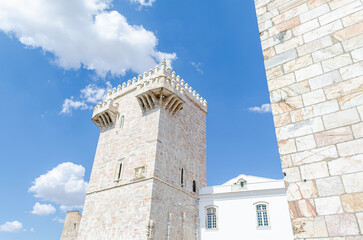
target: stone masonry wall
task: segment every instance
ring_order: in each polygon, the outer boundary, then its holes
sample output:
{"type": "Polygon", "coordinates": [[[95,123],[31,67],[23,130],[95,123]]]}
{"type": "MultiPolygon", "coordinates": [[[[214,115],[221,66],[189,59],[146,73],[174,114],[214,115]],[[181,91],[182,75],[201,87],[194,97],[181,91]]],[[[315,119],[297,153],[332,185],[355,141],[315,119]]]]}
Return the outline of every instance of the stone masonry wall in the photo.
{"type": "Polygon", "coordinates": [[[363,0],[255,0],[259,29],[272,108],[283,172],[286,174],[285,181],[295,239],[363,239],[363,33],[363,0]]]}
{"type": "Polygon", "coordinates": [[[66,216],[62,233],[61,238],[61,240],[76,240],[77,238],[79,228],[82,215],[77,211],[69,211],[66,216]]]}

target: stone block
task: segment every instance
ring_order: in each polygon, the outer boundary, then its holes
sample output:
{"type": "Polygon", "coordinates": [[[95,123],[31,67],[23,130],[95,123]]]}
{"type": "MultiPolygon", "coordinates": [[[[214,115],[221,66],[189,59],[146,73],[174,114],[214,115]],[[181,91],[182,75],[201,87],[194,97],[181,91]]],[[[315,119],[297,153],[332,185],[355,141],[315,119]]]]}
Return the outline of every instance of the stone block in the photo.
{"type": "Polygon", "coordinates": [[[295,141],[294,139],[286,139],[288,140],[283,140],[278,142],[279,151],[281,155],[289,154],[295,152],[296,152],[296,148],[295,141]]]}
{"type": "Polygon", "coordinates": [[[293,182],[301,181],[300,172],[298,167],[291,167],[293,168],[289,168],[283,169],[283,172],[287,175],[284,178],[284,180],[290,183],[293,182]]]}
{"type": "Polygon", "coordinates": [[[363,60],[363,47],[358,49],[357,49],[351,52],[352,57],[353,61],[354,62],[358,62],[363,60]]]}
{"type": "Polygon", "coordinates": [[[327,99],[329,99],[338,98],[348,94],[355,93],[363,90],[363,75],[359,77],[355,78],[338,83],[331,86],[325,87],[324,90],[327,99]]]}
{"type": "Polygon", "coordinates": [[[290,214],[291,218],[292,218],[313,217],[317,215],[316,210],[314,205],[314,201],[309,199],[305,199],[301,200],[293,201],[288,202],[289,206],[290,214]]]}
{"type": "Polygon", "coordinates": [[[345,191],[340,177],[338,176],[335,176],[331,177],[316,179],[316,185],[318,190],[319,196],[323,197],[336,195],[340,195],[344,193],[345,193],[345,191]]]}
{"type": "Polygon", "coordinates": [[[300,81],[314,77],[319,75],[323,73],[322,67],[321,67],[320,63],[316,63],[316,64],[308,66],[308,67],[295,71],[296,80],[299,82],[300,81]]]}
{"type": "Polygon", "coordinates": [[[302,151],[310,149],[317,147],[316,146],[315,140],[313,135],[309,135],[305,136],[296,138],[296,144],[298,151],[302,151]]]}
{"type": "MultiPolygon", "coordinates": [[[[312,41],[335,32],[343,28],[342,24],[340,20],[338,20],[333,22],[316,29],[307,33],[303,34],[304,40],[307,44],[308,43],[312,41]]],[[[345,32],[339,32],[338,36],[334,34],[335,37],[338,38],[343,38],[347,35],[349,35],[345,32]]],[[[344,31],[344,30],[345,29],[341,30],[344,31]]]]}
{"type": "Polygon", "coordinates": [[[300,15],[300,19],[302,23],[304,23],[310,20],[318,17],[324,14],[329,12],[330,10],[328,4],[324,4],[320,6],[312,9],[300,15]]]}
{"type": "Polygon", "coordinates": [[[281,65],[279,65],[279,66],[266,70],[266,74],[267,78],[268,81],[272,80],[276,78],[284,75],[283,69],[281,65]]]}
{"type": "Polygon", "coordinates": [[[295,97],[287,98],[277,102],[271,104],[272,112],[275,116],[275,114],[280,114],[291,111],[297,109],[302,108],[303,106],[303,104],[301,96],[297,96],[295,97]]]}
{"type": "Polygon", "coordinates": [[[339,43],[337,43],[329,47],[313,52],[312,55],[314,62],[318,62],[334,57],[339,55],[343,53],[343,49],[341,44],[339,43]]]}
{"type": "Polygon", "coordinates": [[[271,68],[287,62],[292,60],[296,58],[297,58],[297,53],[295,49],[291,49],[291,50],[284,52],[269,59],[265,61],[265,67],[266,69],[270,69],[271,68]]]}
{"type": "Polygon", "coordinates": [[[294,36],[300,36],[305,33],[315,29],[319,27],[320,27],[320,25],[317,19],[313,19],[313,20],[306,22],[297,26],[292,29],[292,32],[294,36]]]}
{"type": "Polygon", "coordinates": [[[362,9],[363,8],[361,2],[358,0],[356,0],[349,4],[347,4],[335,10],[331,11],[330,12],[319,17],[319,21],[321,25],[325,25],[329,23],[344,17],[348,15],[358,11],[362,9]]]}
{"type": "Polygon", "coordinates": [[[266,60],[276,55],[275,51],[273,47],[271,47],[269,48],[264,50],[263,52],[264,60],[266,60]]]}
{"type": "Polygon", "coordinates": [[[362,34],[355,37],[350,38],[346,40],[342,41],[342,44],[345,51],[351,51],[355,49],[357,49],[363,46],[363,34],[362,34]]]}
{"type": "Polygon", "coordinates": [[[363,91],[359,91],[361,92],[357,92],[347,95],[343,96],[339,98],[338,99],[339,104],[341,109],[346,109],[354,107],[363,105],[363,91]]]}
{"type": "Polygon", "coordinates": [[[316,117],[318,118],[309,119],[300,122],[294,123],[284,126],[277,128],[276,129],[277,141],[284,140],[289,138],[293,138],[302,136],[318,132],[325,130],[324,129],[323,123],[320,117],[316,117]]]}
{"type": "Polygon", "coordinates": [[[308,10],[308,8],[306,4],[302,4],[294,8],[282,13],[281,14],[276,16],[277,17],[272,18],[272,20],[275,25],[282,23],[288,20],[297,16],[302,16],[300,15],[308,10]]]}
{"type": "Polygon", "coordinates": [[[333,215],[325,216],[325,219],[329,235],[330,236],[334,237],[335,236],[341,236],[358,235],[359,233],[358,225],[355,217],[354,214],[336,214],[338,215],[333,215]]]}
{"type": "Polygon", "coordinates": [[[352,63],[352,60],[349,53],[347,53],[325,60],[326,61],[322,61],[322,64],[324,72],[329,72],[333,70],[338,69],[342,67],[346,66],[352,63]]]}
{"type": "MultiPolygon", "coordinates": [[[[293,73],[289,73],[291,74],[284,75],[280,77],[279,77],[269,80],[268,81],[269,90],[272,91],[286,86],[294,83],[295,82],[295,78],[293,73]]],[[[271,59],[267,60],[268,61],[271,59]]]]}
{"type": "Polygon", "coordinates": [[[356,109],[347,109],[349,110],[345,110],[333,113],[323,116],[324,125],[326,129],[330,129],[344,126],[359,122],[360,121],[358,113],[356,109]]]}
{"type": "MultiPolygon", "coordinates": [[[[333,42],[330,36],[326,36],[313,41],[308,43],[301,46],[297,47],[297,52],[299,57],[303,56],[307,54],[311,53],[326,47],[333,45],[333,42]]],[[[354,43],[347,43],[348,46],[352,45],[354,43]]]]}
{"type": "Polygon", "coordinates": [[[307,4],[308,4],[309,9],[312,9],[322,5],[323,4],[327,2],[327,0],[308,0],[307,4]]]}
{"type": "Polygon", "coordinates": [[[334,214],[343,213],[343,210],[341,202],[339,196],[331,196],[333,197],[315,198],[315,204],[318,215],[325,215],[334,214]]]}
{"type": "Polygon", "coordinates": [[[300,182],[288,183],[287,186],[287,193],[286,191],[288,201],[298,200],[303,199],[308,199],[317,197],[318,195],[316,187],[313,181],[302,181],[300,182]]]}
{"type": "Polygon", "coordinates": [[[309,150],[307,150],[303,152],[295,153],[291,155],[292,163],[296,166],[298,166],[304,164],[317,162],[321,161],[325,161],[337,158],[338,154],[334,145],[333,146],[329,146],[321,148],[317,148],[309,150]]]}
{"type": "Polygon", "coordinates": [[[345,5],[354,1],[357,1],[355,0],[332,0],[328,1],[328,2],[331,10],[335,10],[336,9],[344,6],[345,5]]]}
{"type": "Polygon", "coordinates": [[[343,184],[347,193],[354,193],[363,192],[363,172],[359,172],[357,173],[347,174],[342,176],[342,178],[343,184]]]}
{"type": "Polygon", "coordinates": [[[279,44],[274,46],[275,49],[277,54],[279,54],[283,52],[288,51],[288,50],[293,49],[303,44],[303,40],[301,36],[297,37],[295,37],[291,39],[279,44]]]}
{"type": "Polygon", "coordinates": [[[340,156],[348,156],[360,154],[363,154],[363,139],[356,139],[358,140],[353,140],[351,141],[338,144],[337,143],[337,148],[340,156]]]}
{"type": "Polygon", "coordinates": [[[314,134],[315,139],[318,147],[321,147],[335,144],[351,140],[353,139],[353,135],[350,127],[348,126],[346,127],[338,128],[318,133],[314,134]]]}
{"type": "Polygon", "coordinates": [[[329,174],[326,162],[318,162],[316,163],[308,164],[300,166],[301,175],[302,179],[310,180],[329,176],[329,174]]]}
{"type": "Polygon", "coordinates": [[[276,127],[284,126],[291,123],[291,120],[290,115],[287,111],[287,113],[279,114],[280,115],[275,115],[273,116],[274,120],[274,123],[276,127]]]}
{"type": "Polygon", "coordinates": [[[295,71],[299,69],[304,68],[311,65],[313,63],[312,58],[310,55],[305,55],[305,56],[298,58],[284,64],[283,63],[283,68],[285,73],[289,73],[295,71]]]}
{"type": "Polygon", "coordinates": [[[342,17],[342,22],[345,28],[346,27],[347,27],[360,22],[363,21],[363,12],[362,10],[358,12],[357,12],[343,18],[342,17]]]}
{"type": "MultiPolygon", "coordinates": [[[[358,222],[359,225],[361,230],[361,234],[363,234],[363,212],[359,213],[356,213],[356,215],[358,222]]],[[[361,239],[360,239],[358,240],[363,240],[361,239]]]]}
{"type": "Polygon", "coordinates": [[[360,122],[360,123],[353,125],[352,124],[352,129],[354,137],[357,138],[362,138],[363,136],[363,122],[360,122]]]}
{"type": "MultiPolygon", "coordinates": [[[[339,31],[338,31],[333,34],[335,38],[339,41],[342,41],[359,35],[363,33],[363,22],[350,26],[339,31]]],[[[334,31],[338,30],[340,28],[336,27],[334,31]]]]}
{"type": "Polygon", "coordinates": [[[282,169],[289,168],[292,166],[292,163],[290,155],[286,155],[284,156],[280,156],[281,163],[282,169]]]}
{"type": "Polygon", "coordinates": [[[314,90],[328,86],[342,81],[342,79],[338,70],[334,71],[321,75],[320,76],[309,79],[309,82],[311,90],[314,90]]]}
{"type": "Polygon", "coordinates": [[[303,101],[305,106],[307,106],[315,104],[322,102],[326,100],[324,92],[322,89],[320,89],[306,93],[302,95],[303,101]]]}
{"type": "Polygon", "coordinates": [[[323,217],[312,217],[310,218],[300,218],[294,219],[292,220],[292,224],[294,235],[295,238],[299,239],[303,239],[311,237],[326,237],[329,235],[328,234],[325,222],[323,217]]]}
{"type": "Polygon", "coordinates": [[[269,31],[270,36],[273,36],[283,31],[285,31],[292,28],[297,26],[300,25],[300,19],[297,15],[296,17],[290,19],[284,22],[278,24],[270,28],[269,31]]]}
{"type": "Polygon", "coordinates": [[[337,101],[335,100],[330,100],[332,101],[327,101],[317,104],[303,108],[296,110],[290,112],[290,114],[292,122],[304,121],[305,120],[334,112],[338,111],[339,110],[339,106],[337,101]]]}
{"type": "Polygon", "coordinates": [[[345,212],[363,212],[363,193],[356,193],[352,194],[346,194],[341,196],[341,199],[343,207],[345,212]]]}
{"type": "Polygon", "coordinates": [[[328,162],[328,165],[330,172],[331,175],[339,175],[363,171],[363,154],[359,154],[357,155],[346,157],[344,157],[328,162]]]}
{"type": "Polygon", "coordinates": [[[271,101],[272,103],[281,101],[291,97],[294,97],[310,91],[310,89],[308,81],[300,81],[302,82],[295,83],[291,85],[284,87],[281,88],[274,91],[271,91],[270,94],[271,101]]]}

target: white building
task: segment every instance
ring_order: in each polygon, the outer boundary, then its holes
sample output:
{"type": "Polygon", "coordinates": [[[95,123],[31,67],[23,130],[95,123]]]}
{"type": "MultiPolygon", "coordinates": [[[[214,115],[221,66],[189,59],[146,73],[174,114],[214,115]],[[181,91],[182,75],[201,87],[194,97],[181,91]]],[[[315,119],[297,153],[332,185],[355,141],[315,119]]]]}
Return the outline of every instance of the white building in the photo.
{"type": "Polygon", "coordinates": [[[286,193],[283,180],[276,180],[252,176],[241,175],[219,186],[205,187],[200,189],[199,196],[200,240],[240,240],[244,239],[253,240],[282,240],[293,239],[293,236],[286,197],[286,193]]]}

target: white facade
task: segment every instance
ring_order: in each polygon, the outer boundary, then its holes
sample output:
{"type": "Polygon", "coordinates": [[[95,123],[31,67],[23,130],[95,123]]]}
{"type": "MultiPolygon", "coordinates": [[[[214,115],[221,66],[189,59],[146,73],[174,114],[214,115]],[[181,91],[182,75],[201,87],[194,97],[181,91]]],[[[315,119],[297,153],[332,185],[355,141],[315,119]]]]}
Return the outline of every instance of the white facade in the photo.
{"type": "MultiPolygon", "coordinates": [[[[285,188],[283,180],[276,180],[251,176],[241,175],[219,186],[205,187],[200,189],[199,195],[200,237],[201,240],[239,240],[245,239],[252,240],[288,240],[293,239],[291,223],[289,214],[285,188]],[[207,208],[216,208],[216,225],[210,222],[208,227],[207,208]],[[260,205],[259,209],[267,209],[260,211],[260,225],[268,225],[266,226],[258,226],[257,206],[260,205]]],[[[213,221],[214,215],[209,217],[213,221]]],[[[214,209],[209,213],[213,215],[214,209]]]]}

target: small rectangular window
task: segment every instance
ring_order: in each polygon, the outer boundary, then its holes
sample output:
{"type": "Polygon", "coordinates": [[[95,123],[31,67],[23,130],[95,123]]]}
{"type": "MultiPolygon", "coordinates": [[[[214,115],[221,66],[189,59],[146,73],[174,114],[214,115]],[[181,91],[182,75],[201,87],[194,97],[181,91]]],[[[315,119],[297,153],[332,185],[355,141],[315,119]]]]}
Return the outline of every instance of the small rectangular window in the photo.
{"type": "Polygon", "coordinates": [[[217,213],[216,208],[212,207],[208,208],[207,209],[207,229],[216,229],[217,227],[217,213]]]}
{"type": "Polygon", "coordinates": [[[123,169],[124,165],[123,167],[124,163],[123,165],[123,159],[120,160],[119,159],[116,165],[115,172],[115,181],[120,181],[122,177],[123,169]]]}

